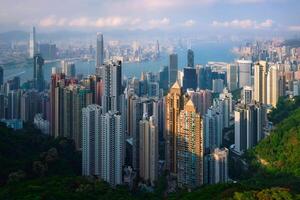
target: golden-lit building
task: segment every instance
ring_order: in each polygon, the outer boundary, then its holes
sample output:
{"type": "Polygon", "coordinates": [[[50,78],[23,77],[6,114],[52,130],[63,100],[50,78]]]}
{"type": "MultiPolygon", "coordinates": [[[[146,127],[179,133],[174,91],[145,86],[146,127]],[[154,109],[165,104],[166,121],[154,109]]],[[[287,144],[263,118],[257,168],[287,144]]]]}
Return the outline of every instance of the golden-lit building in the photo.
{"type": "Polygon", "coordinates": [[[178,129],[177,123],[179,114],[182,109],[183,105],[183,94],[182,89],[178,82],[176,81],[171,88],[169,92],[165,98],[165,126],[164,135],[166,143],[165,146],[165,151],[166,169],[170,170],[171,174],[176,174],[176,141],[177,127],[178,129]]]}
{"type": "Polygon", "coordinates": [[[185,105],[183,110],[180,113],[178,117],[178,132],[176,136],[177,144],[176,148],[177,156],[177,181],[179,187],[184,187],[193,188],[199,186],[203,184],[203,122],[200,114],[196,112],[196,109],[191,99],[185,105]]]}

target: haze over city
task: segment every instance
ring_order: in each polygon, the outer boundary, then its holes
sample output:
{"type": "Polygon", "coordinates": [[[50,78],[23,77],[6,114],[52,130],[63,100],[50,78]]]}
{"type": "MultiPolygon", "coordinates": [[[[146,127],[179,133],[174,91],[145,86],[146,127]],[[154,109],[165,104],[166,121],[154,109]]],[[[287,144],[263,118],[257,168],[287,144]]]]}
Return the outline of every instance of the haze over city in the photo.
{"type": "Polygon", "coordinates": [[[162,199],[271,200],[300,200],[300,1],[296,0],[41,0],[1,0],[0,5],[0,199],[11,200],[43,199],[47,200],[148,199],[158,200],[162,199]]]}

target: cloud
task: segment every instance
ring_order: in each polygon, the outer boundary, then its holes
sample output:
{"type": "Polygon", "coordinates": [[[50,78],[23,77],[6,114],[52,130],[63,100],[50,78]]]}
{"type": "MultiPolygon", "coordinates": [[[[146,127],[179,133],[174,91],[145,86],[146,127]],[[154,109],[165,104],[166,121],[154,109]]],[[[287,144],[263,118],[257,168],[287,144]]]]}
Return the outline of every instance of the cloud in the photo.
{"type": "MultiPolygon", "coordinates": [[[[84,17],[84,16],[72,19],[60,18],[53,15],[48,16],[39,21],[39,26],[47,28],[59,27],[63,26],[77,28],[121,28],[134,30],[135,29],[143,29],[145,30],[159,28],[163,28],[170,25],[170,19],[165,17],[158,19],[148,19],[148,20],[135,17],[113,16],[102,17],[98,18],[94,18],[84,17]]],[[[192,25],[193,21],[189,21],[189,25],[192,25]]]]}
{"type": "Polygon", "coordinates": [[[249,29],[265,29],[270,28],[274,25],[274,21],[270,19],[268,19],[260,23],[256,22],[258,21],[248,19],[242,20],[234,19],[236,20],[229,21],[225,21],[221,22],[217,21],[213,21],[211,25],[214,27],[227,28],[232,28],[249,29]]]}
{"type": "Polygon", "coordinates": [[[191,19],[186,21],[183,23],[183,26],[190,27],[194,26],[196,23],[196,21],[191,19]]]}
{"type": "Polygon", "coordinates": [[[161,28],[165,26],[168,26],[170,23],[170,19],[165,17],[161,19],[152,19],[148,21],[148,26],[150,29],[157,28],[161,28]]]}
{"type": "Polygon", "coordinates": [[[295,25],[297,26],[289,26],[288,29],[289,31],[300,32],[300,25],[295,25]]]}

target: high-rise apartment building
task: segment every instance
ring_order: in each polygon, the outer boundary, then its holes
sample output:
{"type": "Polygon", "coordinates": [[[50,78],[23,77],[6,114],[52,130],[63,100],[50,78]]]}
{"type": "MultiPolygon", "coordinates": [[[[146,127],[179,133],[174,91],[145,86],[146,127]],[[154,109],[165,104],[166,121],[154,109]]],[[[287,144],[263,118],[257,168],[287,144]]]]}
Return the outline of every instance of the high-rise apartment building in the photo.
{"type": "Polygon", "coordinates": [[[164,135],[166,144],[165,145],[165,153],[166,167],[171,173],[175,173],[176,175],[177,163],[177,156],[176,152],[178,127],[178,120],[179,114],[183,107],[183,96],[182,89],[178,83],[179,82],[175,82],[173,86],[171,88],[168,94],[165,98],[165,126],[164,135]]]}
{"type": "Polygon", "coordinates": [[[263,104],[259,103],[252,103],[247,105],[243,104],[238,104],[235,110],[235,151],[240,154],[244,153],[244,151],[256,145],[260,140],[264,138],[264,128],[266,124],[266,110],[263,104]]]}
{"type": "Polygon", "coordinates": [[[183,109],[178,117],[178,132],[176,135],[177,144],[176,149],[177,156],[176,160],[177,172],[177,182],[180,187],[186,187],[193,188],[199,186],[203,184],[203,150],[204,152],[203,143],[204,142],[203,135],[203,123],[200,114],[196,112],[196,109],[191,99],[185,105],[183,109]]]}
{"type": "Polygon", "coordinates": [[[104,112],[113,111],[120,111],[120,96],[122,92],[122,66],[121,61],[116,61],[118,62],[112,62],[108,63],[103,66],[103,84],[104,90],[103,88],[102,104],[104,111],[103,109],[104,112]]]}
{"type": "Polygon", "coordinates": [[[241,88],[245,86],[250,86],[252,82],[251,80],[251,76],[252,62],[251,60],[237,60],[236,65],[237,65],[238,77],[238,87],[241,88]]]}
{"type": "Polygon", "coordinates": [[[122,169],[124,162],[125,143],[124,142],[125,137],[122,122],[122,118],[120,114],[114,113],[110,111],[106,113],[102,113],[100,105],[93,104],[83,108],[82,115],[82,130],[83,134],[82,141],[82,174],[85,176],[97,176],[103,180],[114,186],[122,183],[122,169]]]}
{"type": "Polygon", "coordinates": [[[267,102],[267,71],[268,65],[266,61],[259,61],[258,63],[254,65],[254,100],[261,103],[266,104],[267,102]]]}
{"type": "Polygon", "coordinates": [[[208,170],[206,170],[207,174],[207,175],[209,178],[208,183],[211,184],[224,183],[228,182],[229,177],[228,176],[228,162],[229,150],[226,148],[221,148],[223,149],[216,148],[209,156],[208,170]]]}
{"type": "Polygon", "coordinates": [[[279,86],[279,76],[278,67],[275,65],[274,65],[269,68],[269,69],[267,77],[267,101],[266,103],[273,106],[274,107],[276,107],[277,102],[280,95],[279,92],[280,87],[279,86]]]}
{"type": "Polygon", "coordinates": [[[143,119],[144,120],[141,120],[139,124],[140,130],[140,137],[139,142],[140,140],[140,146],[139,173],[140,177],[146,181],[150,181],[151,184],[154,185],[154,183],[158,178],[158,128],[154,118],[152,117],[148,118],[146,114],[143,119]]]}

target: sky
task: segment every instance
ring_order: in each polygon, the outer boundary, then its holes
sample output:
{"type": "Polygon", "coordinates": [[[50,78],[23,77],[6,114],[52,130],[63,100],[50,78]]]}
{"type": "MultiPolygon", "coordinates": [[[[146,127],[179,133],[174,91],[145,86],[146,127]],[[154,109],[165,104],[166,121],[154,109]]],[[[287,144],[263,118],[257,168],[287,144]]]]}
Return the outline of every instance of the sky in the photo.
{"type": "Polygon", "coordinates": [[[97,30],[111,31],[118,30],[128,30],[133,31],[137,30],[150,31],[156,30],[170,32],[182,31],[216,33],[230,33],[235,32],[258,33],[268,33],[281,32],[293,34],[300,34],[300,0],[0,0],[0,32],[15,30],[29,30],[34,25],[41,31],[66,30],[94,31],[97,30]]]}

